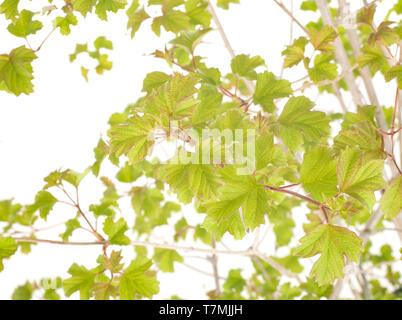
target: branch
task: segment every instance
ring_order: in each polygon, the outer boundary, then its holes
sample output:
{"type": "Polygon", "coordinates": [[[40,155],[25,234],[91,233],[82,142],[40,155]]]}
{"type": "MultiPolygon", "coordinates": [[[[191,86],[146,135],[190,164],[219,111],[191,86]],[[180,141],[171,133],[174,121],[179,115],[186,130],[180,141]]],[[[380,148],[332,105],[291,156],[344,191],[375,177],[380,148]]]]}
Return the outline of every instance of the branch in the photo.
{"type": "MultiPolygon", "coordinates": [[[[334,40],[336,58],[343,70],[343,71],[348,70],[351,68],[347,54],[341,40],[339,36],[334,40]]],[[[364,100],[362,95],[355,81],[354,77],[352,73],[345,73],[345,80],[350,91],[352,95],[353,100],[356,106],[364,104],[364,100]]],[[[316,0],[317,6],[319,8],[324,23],[334,28],[335,26],[326,0],[316,0]]]]}
{"type": "Polygon", "coordinates": [[[292,13],[292,12],[285,7],[282,2],[280,2],[277,0],[273,0],[292,20],[307,34],[309,34],[307,29],[300,23],[292,13]]]}
{"type": "Polygon", "coordinates": [[[28,238],[23,237],[19,238],[13,238],[16,242],[20,242],[37,243],[44,243],[62,245],[73,245],[78,246],[97,245],[103,245],[108,244],[108,241],[104,240],[105,241],[87,242],[75,242],[61,241],[44,239],[28,238]]]}

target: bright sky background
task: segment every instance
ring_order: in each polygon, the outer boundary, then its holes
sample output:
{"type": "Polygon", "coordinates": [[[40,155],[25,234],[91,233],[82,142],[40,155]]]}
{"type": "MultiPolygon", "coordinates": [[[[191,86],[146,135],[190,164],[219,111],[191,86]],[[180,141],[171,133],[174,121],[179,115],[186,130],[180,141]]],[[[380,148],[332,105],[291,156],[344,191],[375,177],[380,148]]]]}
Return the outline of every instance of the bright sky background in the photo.
{"type": "MultiPolygon", "coordinates": [[[[142,81],[147,73],[153,71],[171,71],[165,62],[148,55],[156,49],[163,49],[165,44],[174,35],[163,33],[162,38],[157,38],[150,30],[150,21],[145,22],[133,40],[126,29],[126,15],[122,12],[110,15],[108,22],[101,21],[94,15],[89,15],[85,20],[79,17],[79,25],[72,28],[72,33],[67,38],[56,31],[38,53],[39,57],[34,63],[35,92],[28,96],[15,97],[0,90],[0,199],[14,198],[19,203],[28,204],[32,202],[36,193],[43,187],[43,178],[57,168],[69,168],[80,171],[93,163],[93,150],[101,134],[106,135],[108,117],[113,113],[121,111],[141,95],[142,81]],[[82,57],[70,65],[68,55],[74,51],[76,43],[92,43],[101,34],[114,42],[114,50],[109,54],[114,68],[100,77],[93,70],[94,65],[82,57]],[[81,76],[80,70],[81,63],[91,67],[88,84],[81,76]]],[[[289,41],[289,17],[270,0],[242,0],[242,5],[234,5],[230,11],[216,10],[237,55],[243,53],[264,57],[269,70],[279,75],[282,63],[281,52],[289,41]]],[[[73,261],[92,268],[101,248],[58,246],[42,244],[34,247],[32,253],[27,256],[19,254],[5,261],[5,270],[0,275],[0,299],[9,299],[14,288],[28,280],[37,280],[43,277],[67,276],[67,271],[73,261]]],[[[195,273],[184,266],[176,265],[177,274],[160,274],[161,290],[157,298],[167,298],[174,294],[188,298],[207,298],[203,293],[214,288],[213,278],[195,273]]],[[[196,53],[208,57],[207,63],[211,66],[219,66],[225,71],[229,71],[230,59],[216,31],[208,35],[196,53]]],[[[81,197],[84,209],[101,197],[104,188],[90,175],[81,185],[81,197]]],[[[0,20],[0,53],[7,53],[14,48],[25,44],[25,40],[12,37],[6,30],[8,23],[2,14],[0,20]]],[[[75,211],[57,204],[44,225],[51,225],[73,218],[75,211]]],[[[220,258],[220,268],[224,272],[231,268],[246,266],[243,276],[247,275],[247,259],[234,256],[220,258]]],[[[50,31],[50,24],[45,22],[46,28],[28,39],[35,49],[50,31]]],[[[336,101],[326,96],[317,100],[317,109],[340,108],[336,101]]],[[[303,23],[315,19],[316,13],[298,11],[300,1],[295,0],[295,12],[303,23]]],[[[232,249],[247,249],[253,241],[251,235],[240,243],[225,239],[232,249]]],[[[197,258],[188,258],[187,263],[212,272],[211,264],[197,258]]],[[[295,80],[304,76],[302,69],[294,68],[283,73],[286,79],[295,80]]],[[[20,9],[26,4],[36,12],[48,2],[44,0],[32,2],[23,0],[20,9]]],[[[263,246],[267,254],[272,254],[274,249],[272,231],[263,246]]],[[[39,234],[43,238],[54,239],[65,229],[61,228],[39,234]]],[[[200,221],[200,217],[193,213],[192,208],[185,208],[184,213],[190,221],[200,221]]],[[[77,230],[74,240],[91,241],[91,235],[77,230]]],[[[388,104],[392,104],[392,93],[382,89],[381,97],[388,104]]],[[[171,233],[171,227],[165,227],[158,235],[160,242],[171,233]]],[[[115,169],[107,165],[100,174],[113,176],[115,169]]],[[[318,97],[314,89],[306,93],[313,101],[318,97]]],[[[294,25],[294,38],[302,35],[301,31],[294,25]]],[[[132,223],[132,211],[128,208],[127,220],[132,223]]],[[[127,262],[132,254],[131,248],[127,253],[127,262]]],[[[300,237],[303,232],[299,227],[296,232],[300,237]]],[[[54,13],[45,21],[54,19],[54,13]]],[[[306,210],[300,209],[302,218],[306,210]]],[[[290,0],[285,1],[290,8],[290,0]]]]}

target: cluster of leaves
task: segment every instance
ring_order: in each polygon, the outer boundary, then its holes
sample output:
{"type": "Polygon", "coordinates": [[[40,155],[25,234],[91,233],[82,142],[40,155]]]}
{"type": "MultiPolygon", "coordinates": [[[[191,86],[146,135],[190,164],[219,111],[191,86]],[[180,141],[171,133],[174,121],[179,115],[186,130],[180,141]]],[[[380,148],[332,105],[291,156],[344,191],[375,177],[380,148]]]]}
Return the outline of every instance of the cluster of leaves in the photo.
{"type": "MultiPolygon", "coordinates": [[[[300,90],[294,90],[291,83],[269,71],[262,57],[239,53],[230,62],[230,72],[223,75],[220,69],[207,65],[207,59],[196,54],[196,49],[211,30],[212,15],[205,0],[149,0],[144,7],[136,0],[129,7],[125,0],[67,0],[62,8],[63,15],[54,19],[52,26],[66,36],[78,24],[77,13],[85,17],[93,12],[105,22],[109,15],[125,8],[131,37],[135,36],[144,21],[151,19],[151,31],[157,36],[166,31],[173,37],[163,50],[155,50],[153,57],[166,61],[172,68],[171,74],[157,71],[147,74],[143,82],[143,96],[124,110],[111,116],[106,139],[101,139],[94,150],[95,162],[83,172],[56,170],[45,178],[46,185],[37,194],[32,204],[23,206],[10,200],[0,201],[1,236],[0,241],[0,272],[4,262],[18,251],[29,253],[36,237],[34,227],[37,220],[44,219],[60,205],[69,204],[76,214],[65,223],[66,230],[59,236],[64,243],[70,241],[76,231],[84,228],[94,236],[95,244],[104,249],[92,269],[74,263],[69,270],[70,278],[54,280],[57,285],[43,292],[45,299],[58,299],[61,287],[67,297],[79,291],[81,299],[127,299],[150,298],[160,291],[156,271],[173,272],[175,264],[185,260],[177,251],[159,246],[151,252],[140,246],[135,247],[135,259],[126,262],[120,249],[111,251],[109,246],[130,247],[135,239],[150,239],[154,231],[175,221],[174,242],[193,240],[212,247],[226,235],[240,241],[248,233],[268,223],[273,225],[277,247],[289,246],[294,238],[294,209],[304,203],[308,204],[307,223],[303,225],[306,235],[299,240],[300,244],[286,256],[270,258],[291,274],[301,274],[304,269],[299,259],[317,257],[308,278],[297,287],[291,282],[284,282],[278,269],[260,257],[253,259],[254,274],[248,279],[243,278],[239,269],[230,270],[220,295],[215,290],[208,293],[211,298],[230,299],[318,299],[330,297],[335,279],[342,279],[347,262],[374,264],[395,260],[387,246],[378,258],[355,232],[370,218],[376,208],[378,190],[385,190],[379,202],[385,220],[396,217],[402,209],[402,175],[397,175],[389,184],[383,179],[385,158],[389,157],[384,147],[386,136],[379,129],[375,118],[377,106],[364,105],[335,119],[328,114],[315,109],[315,103],[299,92],[310,85],[334,94],[334,84],[347,91],[343,73],[339,73],[334,42],[340,38],[347,49],[351,65],[368,66],[373,75],[380,70],[387,82],[395,79],[401,89],[402,67],[398,64],[390,67],[383,49],[401,41],[402,28],[386,20],[377,27],[373,23],[375,5],[359,10],[357,21],[364,45],[356,62],[342,26],[336,30],[320,21],[308,23],[306,36],[298,38],[282,52],[285,69],[302,64],[309,79],[300,90]],[[99,177],[102,165],[107,160],[119,168],[115,178],[100,177],[105,189],[103,197],[84,211],[79,202],[79,186],[89,173],[99,177]],[[162,163],[152,153],[160,141],[179,141],[181,146],[169,163],[162,163]],[[204,220],[195,225],[188,223],[181,210],[181,204],[192,204],[204,220]],[[120,211],[120,202],[126,197],[130,198],[134,217],[129,222],[120,211]],[[227,150],[242,149],[243,163],[233,163],[227,150]],[[225,144],[220,136],[212,138],[201,134],[207,130],[225,132],[225,144]],[[29,230],[29,239],[13,237],[15,230],[22,227],[29,230]],[[249,137],[255,141],[255,158],[248,158],[249,137]],[[331,136],[331,125],[334,120],[342,127],[336,136],[331,136]],[[253,161],[253,169],[243,175],[245,161],[253,161]],[[161,9],[159,15],[151,17],[149,7],[161,9]],[[166,200],[168,193],[176,195],[177,201],[166,200]],[[244,133],[241,139],[227,139],[240,133],[244,133]],[[129,191],[122,192],[119,187],[129,185],[129,191]],[[199,152],[189,150],[197,145],[199,152]],[[292,190],[297,185],[302,193],[292,190]],[[280,108],[279,100],[286,100],[280,108]]],[[[33,93],[33,63],[39,50],[22,46],[0,56],[0,89],[16,95],[33,93]]],[[[5,0],[0,3],[0,11],[10,22],[8,32],[25,40],[44,27],[31,11],[18,9],[19,1],[5,0]]],[[[101,36],[94,41],[94,51],[89,50],[88,44],[77,44],[75,52],[69,56],[71,63],[83,52],[99,62],[95,70],[99,75],[113,67],[103,49],[113,50],[112,42],[101,36]]],[[[31,298],[34,290],[42,290],[40,285],[28,282],[14,292],[15,299],[31,298]]],[[[398,298],[378,282],[371,281],[371,294],[377,298],[398,298]]],[[[396,292],[400,283],[400,274],[389,267],[386,277],[396,292]]],[[[318,10],[314,0],[301,3],[302,10],[318,10]]],[[[227,9],[237,0],[217,0],[218,7],[227,9]]],[[[89,69],[81,67],[82,75],[88,80],[89,69]]],[[[43,11],[52,14],[59,9],[47,9],[43,11]]],[[[392,9],[400,14],[400,5],[392,9]]]]}

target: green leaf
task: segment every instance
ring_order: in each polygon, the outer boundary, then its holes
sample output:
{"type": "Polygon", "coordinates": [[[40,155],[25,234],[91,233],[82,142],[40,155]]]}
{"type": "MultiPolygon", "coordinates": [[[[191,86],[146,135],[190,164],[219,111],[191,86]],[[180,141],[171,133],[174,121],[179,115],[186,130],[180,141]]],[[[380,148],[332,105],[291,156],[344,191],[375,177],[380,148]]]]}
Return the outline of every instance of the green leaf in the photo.
{"type": "Polygon", "coordinates": [[[180,11],[174,10],[170,10],[165,12],[163,16],[158,17],[154,18],[151,28],[157,36],[160,36],[160,29],[162,25],[166,31],[170,31],[177,34],[181,31],[190,29],[190,19],[188,15],[180,11]]]}
{"type": "Polygon", "coordinates": [[[33,92],[33,87],[32,80],[33,78],[32,61],[38,57],[35,54],[32,50],[28,49],[24,46],[11,50],[10,54],[4,54],[0,55],[0,85],[3,81],[9,91],[13,92],[17,97],[22,93],[29,94],[33,92]]]}
{"type": "Polygon", "coordinates": [[[237,240],[241,240],[246,234],[245,228],[240,214],[238,210],[231,215],[227,218],[218,223],[216,221],[213,217],[207,215],[202,223],[202,227],[210,233],[214,237],[216,241],[220,240],[227,231],[237,240]]]}
{"type": "Polygon", "coordinates": [[[254,103],[261,105],[265,111],[269,112],[273,112],[275,108],[274,99],[285,97],[287,97],[293,93],[290,82],[286,80],[277,80],[274,74],[269,72],[263,72],[265,73],[258,74],[255,92],[254,91],[253,99],[254,103]]]}
{"type": "Polygon", "coordinates": [[[42,29],[43,25],[40,21],[34,20],[32,19],[35,14],[36,13],[26,10],[22,10],[17,19],[8,26],[8,31],[15,36],[24,38],[25,37],[31,34],[35,34],[38,30],[42,29]]]}
{"type": "Polygon", "coordinates": [[[331,151],[327,148],[318,146],[318,147],[313,148],[307,153],[305,153],[301,169],[301,181],[303,186],[306,191],[311,192],[314,198],[320,201],[324,200],[324,197],[333,197],[337,192],[337,175],[336,166],[337,164],[335,160],[331,159],[331,151]]]}
{"type": "Polygon", "coordinates": [[[384,76],[385,80],[388,82],[395,78],[396,78],[398,85],[399,89],[402,89],[402,67],[401,65],[397,65],[392,67],[388,70],[388,71],[384,76]]]}
{"type": "Polygon", "coordinates": [[[190,76],[186,76],[179,74],[175,74],[170,80],[152,92],[147,104],[146,107],[149,112],[153,114],[160,114],[170,120],[179,120],[191,115],[194,109],[200,102],[193,97],[197,90],[195,86],[199,80],[190,76]]]}
{"type": "Polygon", "coordinates": [[[107,39],[105,36],[99,36],[94,42],[94,47],[98,50],[100,50],[101,48],[110,49],[108,50],[113,50],[113,45],[112,41],[108,40],[107,39]]]}
{"type": "Polygon", "coordinates": [[[370,209],[375,204],[374,191],[378,190],[386,186],[386,184],[383,178],[383,173],[384,161],[380,160],[372,160],[368,161],[362,156],[361,151],[357,148],[346,148],[341,154],[339,158],[337,169],[339,191],[348,194],[357,199],[370,209]]]}
{"type": "Polygon", "coordinates": [[[148,270],[152,265],[152,261],[144,258],[140,258],[133,261],[127,269],[125,269],[121,279],[119,290],[121,300],[132,300],[136,298],[137,294],[139,294],[148,298],[152,298],[153,295],[159,293],[159,282],[150,274],[149,274],[148,270]]]}
{"type": "Polygon", "coordinates": [[[148,118],[147,116],[140,117],[140,116],[135,115],[125,121],[127,123],[120,124],[111,128],[108,133],[110,137],[110,145],[112,150],[119,158],[122,154],[126,154],[131,162],[135,162],[143,160],[147,155],[151,148],[154,142],[151,138],[153,130],[153,120],[148,118]]]}
{"type": "Polygon", "coordinates": [[[214,167],[210,165],[198,164],[188,163],[190,164],[182,164],[169,164],[165,165],[161,168],[160,177],[169,184],[171,189],[177,194],[179,200],[184,203],[187,203],[191,201],[193,197],[205,199],[208,199],[216,195],[217,189],[220,185],[220,180],[215,171],[214,167]]]}
{"type": "Polygon", "coordinates": [[[376,11],[376,4],[372,4],[367,7],[368,6],[366,6],[360,9],[357,14],[356,18],[356,22],[365,24],[371,27],[372,28],[374,15],[376,11]]]}
{"type": "Polygon", "coordinates": [[[325,52],[332,51],[336,48],[330,44],[336,39],[338,35],[334,29],[328,25],[325,25],[324,27],[319,30],[312,28],[309,29],[310,40],[313,46],[316,50],[319,50],[325,52]]]}
{"type": "Polygon", "coordinates": [[[226,290],[232,290],[241,293],[247,284],[246,280],[242,277],[241,273],[241,269],[233,269],[229,271],[227,279],[223,285],[223,289],[226,290]]]}
{"type": "Polygon", "coordinates": [[[285,68],[290,68],[300,63],[305,57],[304,54],[306,44],[307,46],[308,40],[304,37],[299,37],[299,38],[295,40],[291,46],[287,46],[287,47],[283,52],[282,50],[282,55],[285,56],[284,67],[285,68]]]}
{"type": "Polygon", "coordinates": [[[308,72],[311,80],[316,83],[326,80],[334,80],[337,76],[338,75],[337,70],[337,65],[334,63],[329,63],[332,59],[332,54],[320,54],[315,57],[314,62],[314,66],[315,67],[309,68],[308,72]]]}
{"type": "Polygon", "coordinates": [[[101,19],[107,21],[107,12],[111,12],[116,13],[119,9],[124,9],[127,4],[127,0],[99,0],[96,6],[95,12],[98,16],[101,19]]]}
{"type": "Polygon", "coordinates": [[[144,8],[138,9],[138,0],[134,0],[132,4],[126,13],[128,17],[127,29],[131,29],[131,38],[135,38],[134,37],[136,33],[139,29],[142,23],[150,17],[144,8]]]}
{"type": "Polygon", "coordinates": [[[66,229],[64,233],[60,234],[60,238],[61,237],[63,241],[67,242],[72,235],[75,230],[81,227],[80,223],[77,218],[76,218],[68,220],[65,224],[66,228],[66,229]]]}
{"type": "Polygon", "coordinates": [[[48,215],[53,208],[54,205],[56,204],[57,200],[52,194],[46,191],[42,190],[37,193],[34,204],[31,205],[27,207],[27,210],[32,213],[38,210],[39,210],[40,214],[40,217],[46,220],[48,215]]]}
{"type": "Polygon", "coordinates": [[[21,210],[22,206],[19,204],[13,204],[13,199],[9,199],[11,200],[4,200],[0,201],[0,221],[6,222],[10,222],[14,220],[19,211],[21,210]]]}
{"type": "Polygon", "coordinates": [[[359,67],[362,68],[368,65],[369,68],[372,74],[375,74],[378,70],[384,71],[390,68],[388,62],[385,57],[383,52],[380,47],[376,46],[370,46],[366,45],[361,49],[362,53],[358,58],[357,60],[359,64],[359,67]]]}
{"type": "Polygon", "coordinates": [[[117,180],[124,183],[131,183],[135,181],[140,177],[142,176],[143,172],[138,168],[134,165],[130,165],[129,163],[126,163],[125,166],[120,169],[116,176],[117,180]]]}
{"type": "Polygon", "coordinates": [[[240,2],[240,0],[217,0],[217,6],[221,8],[226,9],[226,10],[229,9],[229,4],[239,4],[240,2]]]}
{"type": "Polygon", "coordinates": [[[98,0],[71,0],[74,10],[80,12],[85,18],[87,14],[88,13],[92,12],[92,11],[98,0]]]}
{"type": "Polygon", "coordinates": [[[53,22],[53,27],[56,28],[60,28],[60,33],[63,35],[69,35],[71,31],[71,25],[77,25],[78,23],[77,17],[73,14],[70,12],[69,11],[65,17],[56,17],[56,18],[53,22]]]}
{"type": "Polygon", "coordinates": [[[395,217],[401,212],[402,208],[402,175],[400,175],[394,179],[386,190],[380,202],[382,211],[384,212],[386,217],[395,217]]]}
{"type": "Polygon", "coordinates": [[[112,251],[112,252],[109,257],[105,257],[104,255],[100,255],[98,259],[98,261],[105,269],[109,270],[113,273],[117,273],[121,271],[125,265],[120,262],[123,258],[121,255],[121,251],[112,251]]]}
{"type": "Polygon", "coordinates": [[[154,89],[158,88],[171,79],[171,77],[165,73],[163,72],[156,71],[147,74],[143,82],[143,86],[142,91],[144,92],[148,92],[148,93],[154,89]]]}
{"type": "Polygon", "coordinates": [[[196,47],[202,40],[204,36],[212,30],[211,28],[206,28],[208,29],[189,31],[182,31],[179,36],[174,39],[170,41],[170,43],[186,49],[191,53],[193,53],[196,47]]]}
{"type": "Polygon", "coordinates": [[[27,281],[24,285],[18,286],[14,291],[12,295],[12,299],[15,300],[31,300],[34,290],[35,290],[31,283],[27,281]]]}
{"type": "Polygon", "coordinates": [[[110,244],[123,245],[129,245],[131,241],[130,240],[124,233],[128,230],[128,227],[126,221],[122,218],[115,222],[113,222],[113,217],[109,217],[105,219],[103,231],[107,234],[110,244]]]}
{"type": "Polygon", "coordinates": [[[357,147],[368,156],[374,159],[383,159],[385,156],[383,149],[384,145],[383,137],[372,123],[371,121],[365,121],[363,122],[359,122],[353,125],[349,125],[347,130],[341,130],[338,135],[334,139],[334,149],[339,152],[347,147],[357,147]]]}
{"type": "Polygon", "coordinates": [[[238,76],[247,78],[253,80],[257,79],[257,74],[255,70],[257,67],[265,65],[265,61],[259,56],[250,57],[249,55],[241,54],[233,58],[231,64],[231,68],[233,73],[238,75],[238,76]]]}
{"type": "Polygon", "coordinates": [[[96,275],[96,270],[87,270],[84,266],[80,266],[75,263],[69,268],[68,272],[71,276],[71,277],[63,281],[63,286],[64,292],[67,297],[71,296],[73,293],[79,291],[81,300],[88,300],[90,297],[90,290],[94,283],[96,275]]]}
{"type": "Polygon", "coordinates": [[[157,263],[161,271],[166,272],[174,272],[174,263],[177,262],[183,262],[184,260],[182,256],[177,253],[177,251],[168,249],[156,248],[154,252],[153,260],[157,263]]]}
{"type": "Polygon", "coordinates": [[[5,0],[1,3],[0,8],[0,13],[3,14],[4,12],[6,19],[8,19],[14,21],[16,17],[18,14],[18,9],[19,1],[21,0],[5,0]]]}
{"type": "Polygon", "coordinates": [[[190,23],[196,25],[200,25],[205,28],[209,27],[212,16],[208,9],[208,2],[204,0],[187,0],[185,4],[185,8],[187,13],[190,18],[190,23]]]}
{"type": "Polygon", "coordinates": [[[91,169],[93,174],[97,177],[99,173],[101,165],[103,161],[107,156],[109,154],[110,150],[109,146],[102,140],[104,139],[100,139],[97,145],[94,149],[95,158],[95,162],[92,166],[91,169]]]}
{"type": "Polygon", "coordinates": [[[222,104],[223,97],[221,93],[215,92],[204,95],[200,92],[198,96],[198,100],[200,100],[200,104],[197,105],[193,113],[191,120],[193,125],[202,123],[212,119],[217,115],[222,113],[226,111],[222,104]]]}
{"type": "Polygon", "coordinates": [[[320,225],[314,229],[300,240],[301,244],[295,251],[294,254],[307,258],[320,254],[320,258],[315,263],[311,271],[311,275],[316,276],[319,285],[332,284],[336,278],[340,279],[343,278],[343,270],[345,266],[345,256],[350,261],[358,262],[360,255],[363,251],[362,246],[362,240],[356,234],[345,228],[327,224],[325,225],[320,225]]]}
{"type": "Polygon", "coordinates": [[[315,0],[306,0],[301,3],[300,9],[306,11],[313,11],[313,12],[317,11],[317,6],[315,0]]]}
{"type": "Polygon", "coordinates": [[[6,259],[14,255],[18,248],[17,244],[13,238],[9,237],[3,237],[1,238],[0,239],[0,272],[4,270],[3,259],[6,259]]]}
{"type": "Polygon", "coordinates": [[[293,97],[289,99],[282,112],[278,120],[280,126],[279,131],[279,135],[284,141],[287,146],[292,150],[297,150],[303,142],[303,138],[308,141],[319,140],[328,136],[330,132],[329,119],[323,112],[315,111],[310,111],[315,104],[307,98],[302,96],[298,97],[293,97]]]}
{"type": "Polygon", "coordinates": [[[226,183],[223,187],[220,188],[220,194],[217,200],[210,201],[204,204],[207,209],[207,214],[215,223],[219,224],[231,218],[241,207],[241,216],[244,223],[244,226],[253,229],[261,224],[265,223],[265,215],[270,211],[268,205],[269,199],[266,191],[262,185],[257,183],[255,177],[242,175],[237,177],[235,168],[226,167],[228,168],[222,177],[226,183]]]}

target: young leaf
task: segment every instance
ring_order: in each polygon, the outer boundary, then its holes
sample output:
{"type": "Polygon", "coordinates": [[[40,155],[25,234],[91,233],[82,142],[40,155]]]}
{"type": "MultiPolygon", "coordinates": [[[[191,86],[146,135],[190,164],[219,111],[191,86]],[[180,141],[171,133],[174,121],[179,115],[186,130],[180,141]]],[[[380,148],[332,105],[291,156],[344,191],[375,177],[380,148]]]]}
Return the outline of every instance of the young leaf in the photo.
{"type": "Polygon", "coordinates": [[[362,240],[356,234],[345,228],[326,224],[320,225],[314,229],[300,240],[301,244],[295,251],[294,254],[307,258],[320,254],[320,258],[315,263],[311,271],[311,275],[316,276],[319,285],[332,284],[336,278],[340,279],[343,278],[343,270],[345,266],[345,256],[350,261],[358,262],[360,255],[363,251],[362,244],[362,240]]]}
{"type": "Polygon", "coordinates": [[[305,153],[301,169],[301,181],[306,191],[311,192],[314,198],[320,201],[322,201],[324,197],[322,196],[331,197],[337,193],[337,180],[336,161],[331,158],[331,152],[328,148],[322,147],[316,147],[311,149],[308,153],[305,153]]]}
{"type": "Polygon", "coordinates": [[[40,214],[40,218],[41,216],[45,221],[49,213],[53,208],[53,207],[57,201],[57,200],[51,193],[42,190],[37,193],[34,204],[31,205],[27,207],[27,210],[32,213],[38,210],[39,210],[40,214]]]}
{"type": "Polygon", "coordinates": [[[278,120],[280,124],[279,135],[290,149],[295,150],[303,143],[303,136],[307,141],[318,140],[329,135],[330,130],[329,119],[323,112],[315,111],[310,111],[315,104],[307,98],[302,96],[298,97],[293,97],[289,99],[282,112],[278,120]]]}
{"type": "Polygon", "coordinates": [[[3,263],[3,259],[6,259],[14,255],[17,250],[18,247],[16,242],[15,241],[15,240],[10,237],[3,237],[1,238],[0,239],[0,272],[3,271],[4,267],[3,263]]]}
{"type": "Polygon", "coordinates": [[[85,18],[87,14],[88,13],[92,12],[92,11],[97,2],[97,0],[71,0],[74,10],[80,12],[85,18]]]}
{"type": "Polygon", "coordinates": [[[386,217],[395,217],[401,212],[402,208],[402,175],[400,175],[394,179],[389,186],[385,192],[381,200],[381,208],[385,214],[386,217]]]}
{"type": "Polygon", "coordinates": [[[253,80],[257,79],[257,74],[255,70],[257,67],[265,65],[265,61],[259,56],[250,57],[249,55],[241,54],[233,58],[231,64],[231,68],[233,73],[238,75],[238,76],[247,78],[253,80]]]}
{"type": "Polygon", "coordinates": [[[6,19],[8,19],[14,21],[16,17],[18,14],[18,9],[19,1],[21,0],[5,0],[1,3],[0,8],[0,13],[3,14],[4,12],[6,19]]]}
{"type": "Polygon", "coordinates": [[[90,297],[90,290],[94,283],[96,274],[96,271],[87,269],[83,266],[79,266],[79,265],[75,263],[69,268],[68,272],[71,276],[71,277],[63,281],[63,286],[64,292],[67,297],[71,296],[74,292],[79,291],[81,300],[88,300],[90,297]]]}
{"type": "MultiPolygon", "coordinates": [[[[111,11],[112,12],[116,13],[118,10],[123,9],[127,5],[127,1],[125,0],[99,0],[96,6],[96,8],[95,12],[98,16],[101,19],[107,21],[107,12],[111,11]]],[[[91,1],[93,0],[88,0],[91,1]]]]}
{"type": "Polygon", "coordinates": [[[396,65],[398,66],[394,66],[388,70],[386,74],[384,76],[385,80],[388,82],[395,78],[396,78],[398,85],[399,89],[402,89],[402,66],[400,65],[396,65]]]}
{"type": "Polygon", "coordinates": [[[33,15],[34,17],[35,13],[27,10],[22,10],[19,15],[18,19],[14,20],[16,21],[12,23],[7,28],[9,32],[15,36],[24,38],[25,37],[31,34],[35,34],[38,30],[42,29],[43,25],[40,21],[34,20],[33,19],[33,15]]]}
{"type": "Polygon", "coordinates": [[[287,97],[293,93],[292,89],[289,81],[285,80],[277,80],[274,74],[269,72],[263,72],[265,73],[258,74],[255,92],[254,91],[253,99],[254,103],[261,105],[265,111],[269,112],[273,112],[275,108],[274,99],[283,97],[287,97]]]}
{"type": "Polygon", "coordinates": [[[229,4],[238,4],[241,2],[238,0],[218,0],[217,2],[217,6],[227,10],[228,8],[229,10],[229,4]]]}
{"type": "Polygon", "coordinates": [[[318,30],[314,28],[310,28],[309,30],[310,40],[312,44],[316,50],[319,50],[325,52],[332,51],[336,48],[330,44],[336,39],[338,35],[334,29],[328,25],[325,25],[322,29],[318,30]]]}
{"type": "Polygon", "coordinates": [[[154,254],[153,259],[158,265],[161,271],[166,272],[174,272],[174,263],[177,262],[183,262],[184,260],[182,256],[177,253],[178,252],[174,250],[166,249],[156,248],[154,254]]]}
{"type": "Polygon", "coordinates": [[[372,208],[375,202],[374,191],[378,190],[386,186],[386,184],[383,178],[383,172],[384,162],[380,160],[373,160],[369,161],[365,160],[358,148],[346,148],[340,155],[337,168],[339,191],[348,194],[357,199],[369,208],[372,208]]]}
{"type": "Polygon", "coordinates": [[[134,0],[132,4],[126,13],[128,17],[127,29],[131,29],[131,38],[135,38],[134,37],[136,33],[139,29],[142,23],[150,17],[144,8],[138,9],[138,0],[134,0]]]}
{"type": "Polygon", "coordinates": [[[324,53],[316,56],[314,60],[314,67],[310,68],[309,69],[308,71],[310,78],[313,82],[317,83],[324,80],[332,80],[336,78],[338,74],[337,71],[337,65],[334,63],[330,63],[330,62],[332,58],[332,54],[324,54],[324,53]]]}
{"type": "Polygon", "coordinates": [[[148,73],[143,81],[143,86],[142,90],[143,92],[147,92],[149,93],[153,89],[158,88],[171,79],[171,77],[165,73],[163,72],[156,71],[154,72],[148,73]]]}
{"type": "Polygon", "coordinates": [[[182,31],[179,36],[174,39],[170,41],[170,43],[184,48],[190,52],[188,53],[193,53],[196,47],[202,40],[204,36],[212,30],[211,28],[207,28],[207,29],[191,31],[182,31]]]}
{"type": "Polygon", "coordinates": [[[70,12],[69,11],[65,17],[56,17],[54,21],[53,22],[53,27],[56,28],[60,28],[60,33],[64,35],[69,35],[71,31],[71,25],[76,25],[78,24],[78,20],[76,16],[70,12]]]}
{"type": "Polygon", "coordinates": [[[299,38],[295,40],[291,46],[287,46],[287,47],[283,52],[282,50],[282,55],[285,56],[284,67],[285,68],[290,68],[298,64],[305,58],[304,54],[305,46],[307,45],[308,41],[305,37],[299,37],[299,38]]]}
{"type": "Polygon", "coordinates": [[[122,154],[126,154],[131,162],[136,162],[144,159],[150,150],[154,142],[154,141],[150,139],[153,129],[152,120],[145,116],[143,117],[135,115],[128,119],[127,122],[113,127],[109,130],[110,144],[112,150],[119,158],[122,154]]]}
{"type": "Polygon", "coordinates": [[[8,55],[6,54],[0,55],[0,85],[3,81],[9,91],[13,92],[17,97],[22,93],[29,94],[33,92],[33,87],[32,80],[33,78],[32,61],[38,57],[35,54],[32,50],[28,49],[24,46],[22,46],[12,50],[8,55]]]}
{"type": "Polygon", "coordinates": [[[122,300],[131,300],[135,299],[137,294],[139,294],[148,298],[152,298],[153,295],[159,293],[159,283],[154,277],[149,275],[148,269],[152,266],[152,261],[147,259],[140,258],[133,261],[128,268],[124,270],[121,280],[119,288],[120,298],[122,300]]]}
{"type": "Polygon", "coordinates": [[[124,234],[128,229],[128,227],[126,221],[122,218],[115,222],[113,222],[113,218],[112,217],[108,217],[105,221],[103,230],[106,234],[110,243],[110,244],[123,245],[129,245],[130,243],[130,239],[124,234]]]}

